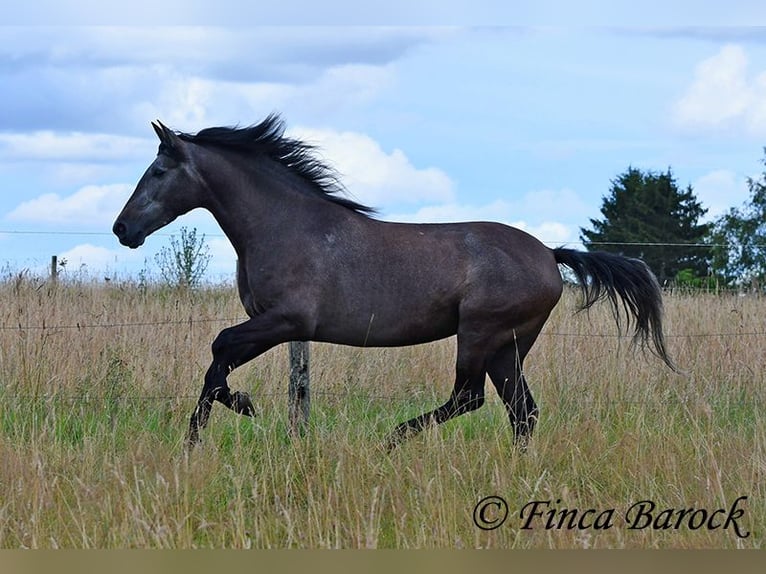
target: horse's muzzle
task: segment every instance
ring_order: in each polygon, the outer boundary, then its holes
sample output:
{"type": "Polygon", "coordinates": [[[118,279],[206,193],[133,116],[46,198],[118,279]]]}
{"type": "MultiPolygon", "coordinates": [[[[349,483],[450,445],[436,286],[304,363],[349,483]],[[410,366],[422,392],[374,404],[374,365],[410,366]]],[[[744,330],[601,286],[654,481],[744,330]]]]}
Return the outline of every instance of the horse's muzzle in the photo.
{"type": "Polygon", "coordinates": [[[130,229],[128,225],[118,219],[114,224],[112,230],[117,237],[121,244],[130,248],[134,249],[142,245],[145,239],[145,235],[130,229]]]}

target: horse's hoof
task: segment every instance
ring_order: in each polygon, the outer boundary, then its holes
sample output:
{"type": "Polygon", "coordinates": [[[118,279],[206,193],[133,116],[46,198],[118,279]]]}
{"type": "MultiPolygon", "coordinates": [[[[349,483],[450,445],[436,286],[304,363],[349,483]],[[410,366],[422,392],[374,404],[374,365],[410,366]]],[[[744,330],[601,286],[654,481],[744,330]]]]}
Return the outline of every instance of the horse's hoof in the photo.
{"type": "Polygon", "coordinates": [[[200,439],[199,434],[197,429],[190,429],[186,436],[184,440],[185,451],[187,455],[191,455],[196,445],[197,445],[201,442],[200,439]]]}
{"type": "Polygon", "coordinates": [[[529,435],[514,436],[514,447],[521,453],[525,453],[527,450],[529,445],[530,439],[529,435]]]}
{"type": "Polygon", "coordinates": [[[255,410],[249,395],[249,393],[237,391],[232,395],[235,413],[236,412],[243,415],[252,417],[255,416],[255,410]]]}

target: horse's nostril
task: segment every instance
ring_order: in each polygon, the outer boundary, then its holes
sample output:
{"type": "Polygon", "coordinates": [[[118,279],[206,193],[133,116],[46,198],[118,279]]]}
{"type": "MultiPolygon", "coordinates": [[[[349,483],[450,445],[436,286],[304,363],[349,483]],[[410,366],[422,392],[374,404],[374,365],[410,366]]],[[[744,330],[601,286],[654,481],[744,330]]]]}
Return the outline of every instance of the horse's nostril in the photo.
{"type": "Polygon", "coordinates": [[[119,237],[121,237],[126,233],[127,229],[126,225],[124,223],[117,221],[113,226],[113,233],[119,237]]]}

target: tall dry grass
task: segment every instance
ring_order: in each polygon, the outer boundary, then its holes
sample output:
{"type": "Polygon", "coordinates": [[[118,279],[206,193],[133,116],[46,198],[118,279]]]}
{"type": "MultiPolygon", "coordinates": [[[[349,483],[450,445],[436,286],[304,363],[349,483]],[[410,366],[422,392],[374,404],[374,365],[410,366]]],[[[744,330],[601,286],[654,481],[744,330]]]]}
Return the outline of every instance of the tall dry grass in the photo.
{"type": "Polygon", "coordinates": [[[755,296],[670,294],[666,298],[668,345],[685,374],[674,375],[657,360],[631,351],[627,339],[618,339],[606,307],[574,315],[578,295],[567,292],[527,360],[526,373],[542,412],[537,432],[525,454],[514,450],[507,417],[489,385],[486,407],[423,434],[389,455],[381,450],[382,440],[395,424],[443,401],[450,391],[455,347],[451,340],[411,348],[366,350],[323,345],[312,346],[312,421],[305,438],[287,439],[287,352],[279,347],[230,376],[231,387],[251,391],[259,416],[245,420],[217,405],[200,447],[188,461],[184,456],[182,440],[209,358],[209,344],[221,328],[245,317],[232,289],[186,293],[127,284],[49,283],[17,276],[0,283],[0,547],[151,548],[224,547],[556,547],[763,547],[766,518],[766,388],[763,375],[766,308],[764,299],[755,296]],[[730,528],[628,528],[622,516],[634,501],[651,500],[662,508],[728,509],[739,496],[747,496],[739,525],[751,535],[742,539],[730,528]],[[521,508],[533,500],[551,500],[554,527],[564,509],[615,511],[611,528],[546,528],[545,516],[535,521],[531,530],[522,529],[521,508]],[[506,523],[492,532],[478,529],[473,520],[474,505],[487,495],[502,495],[511,511],[506,523]]]}

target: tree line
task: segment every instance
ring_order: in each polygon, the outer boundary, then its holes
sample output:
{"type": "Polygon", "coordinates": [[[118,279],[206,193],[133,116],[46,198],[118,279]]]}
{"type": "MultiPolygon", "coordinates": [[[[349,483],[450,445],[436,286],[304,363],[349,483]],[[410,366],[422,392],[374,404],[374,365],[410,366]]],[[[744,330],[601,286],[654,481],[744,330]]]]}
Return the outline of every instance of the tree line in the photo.
{"type": "MultiPolygon", "coordinates": [[[[764,284],[766,277],[766,170],[757,179],[747,178],[749,196],[743,205],[732,208],[714,220],[705,221],[706,209],[697,198],[691,185],[680,189],[671,168],[664,172],[645,171],[631,167],[611,181],[610,191],[603,198],[600,219],[590,219],[590,228],[581,228],[580,239],[588,250],[608,251],[645,260],[663,286],[672,283],[697,287],[710,286],[738,287],[764,284]]],[[[761,162],[766,166],[766,156],[761,162]]]]}

